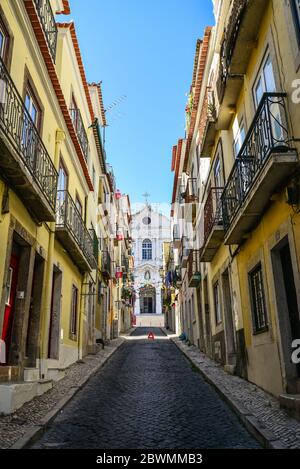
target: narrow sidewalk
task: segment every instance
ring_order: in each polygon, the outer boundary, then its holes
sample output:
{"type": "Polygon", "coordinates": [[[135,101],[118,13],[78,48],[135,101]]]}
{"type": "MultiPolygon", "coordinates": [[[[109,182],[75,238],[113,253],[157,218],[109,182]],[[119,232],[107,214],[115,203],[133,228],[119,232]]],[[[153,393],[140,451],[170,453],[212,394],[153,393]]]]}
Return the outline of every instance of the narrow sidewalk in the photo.
{"type": "Polygon", "coordinates": [[[168,330],[163,329],[166,334],[173,342],[199,370],[206,381],[213,386],[220,395],[235,412],[246,427],[266,448],[283,449],[300,449],[300,423],[289,416],[285,411],[281,409],[278,400],[274,397],[253,384],[237,376],[233,376],[225,372],[221,366],[205,355],[194,346],[189,346],[179,340],[178,336],[171,334],[168,330]]]}
{"type": "Polygon", "coordinates": [[[109,359],[119,348],[124,342],[126,336],[130,334],[131,330],[128,334],[124,334],[117,339],[111,341],[109,345],[102,349],[95,355],[88,355],[81,361],[74,364],[67,369],[65,377],[61,380],[53,383],[53,388],[48,392],[26,404],[14,414],[9,416],[0,416],[0,449],[21,449],[38,437],[57,415],[73,397],[89,380],[109,359]]]}

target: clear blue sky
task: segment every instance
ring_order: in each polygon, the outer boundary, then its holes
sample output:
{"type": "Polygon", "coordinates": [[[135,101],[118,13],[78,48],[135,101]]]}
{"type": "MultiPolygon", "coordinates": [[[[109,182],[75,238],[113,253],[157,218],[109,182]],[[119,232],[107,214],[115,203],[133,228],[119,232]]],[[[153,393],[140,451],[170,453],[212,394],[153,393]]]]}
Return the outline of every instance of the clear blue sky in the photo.
{"type": "Polygon", "coordinates": [[[106,146],[108,160],[114,167],[118,188],[123,192],[129,194],[133,203],[143,201],[142,194],[146,191],[151,193],[150,202],[170,203],[173,177],[170,171],[172,148],[179,138],[184,137],[184,111],[192,76],[196,39],[202,37],[205,26],[214,24],[211,0],[71,0],[72,18],[75,22],[88,81],[103,81],[104,104],[107,109],[116,99],[126,95],[127,98],[107,114],[108,122],[106,146]]]}

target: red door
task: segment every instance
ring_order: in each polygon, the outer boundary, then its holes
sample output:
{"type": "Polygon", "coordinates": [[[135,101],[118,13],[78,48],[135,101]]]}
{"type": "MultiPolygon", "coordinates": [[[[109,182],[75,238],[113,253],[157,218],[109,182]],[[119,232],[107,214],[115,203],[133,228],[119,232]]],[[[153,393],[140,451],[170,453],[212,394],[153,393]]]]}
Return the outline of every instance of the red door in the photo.
{"type": "Polygon", "coordinates": [[[14,307],[17,285],[18,276],[19,260],[17,256],[13,254],[11,258],[11,261],[8,275],[7,286],[6,293],[7,291],[4,319],[3,327],[2,332],[2,339],[6,345],[6,363],[8,360],[9,352],[11,341],[12,329],[13,323],[14,307]]]}

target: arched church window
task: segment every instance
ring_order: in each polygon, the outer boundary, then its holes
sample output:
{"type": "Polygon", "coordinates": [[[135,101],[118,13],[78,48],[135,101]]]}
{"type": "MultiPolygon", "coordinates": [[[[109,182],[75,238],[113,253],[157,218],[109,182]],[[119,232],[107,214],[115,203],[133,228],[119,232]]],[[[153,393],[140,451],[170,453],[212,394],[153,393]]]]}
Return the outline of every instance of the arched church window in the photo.
{"type": "Polygon", "coordinates": [[[151,240],[147,239],[143,241],[142,248],[142,259],[145,260],[152,260],[152,244],[151,240]]]}

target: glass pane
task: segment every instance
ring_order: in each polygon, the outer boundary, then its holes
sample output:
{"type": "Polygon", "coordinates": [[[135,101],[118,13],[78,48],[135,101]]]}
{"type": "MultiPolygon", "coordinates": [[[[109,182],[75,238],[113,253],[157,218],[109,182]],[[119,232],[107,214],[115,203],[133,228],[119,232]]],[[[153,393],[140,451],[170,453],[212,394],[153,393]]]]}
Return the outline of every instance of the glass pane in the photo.
{"type": "Polygon", "coordinates": [[[37,121],[38,113],[37,109],[33,103],[32,102],[31,115],[32,119],[35,124],[37,124],[37,121]]]}
{"type": "Polygon", "coordinates": [[[222,187],[221,174],[221,170],[220,161],[219,157],[218,157],[216,162],[214,170],[215,176],[215,186],[218,187],[222,187]]]}
{"type": "Polygon", "coordinates": [[[264,67],[265,89],[266,92],[275,92],[276,90],[276,88],[274,74],[271,58],[269,56],[264,67]]]}
{"type": "Polygon", "coordinates": [[[60,167],[59,172],[58,189],[59,191],[63,191],[67,189],[67,176],[65,171],[63,167],[60,167]]]}
{"type": "Polygon", "coordinates": [[[1,30],[0,33],[0,55],[2,59],[4,55],[4,48],[5,38],[1,30]]]}
{"type": "Polygon", "coordinates": [[[258,106],[260,102],[264,92],[263,86],[262,79],[260,78],[257,85],[255,89],[255,92],[256,106],[258,106]]]}
{"type": "Polygon", "coordinates": [[[245,140],[245,135],[246,137],[244,125],[241,123],[234,145],[235,156],[239,156],[238,155],[245,140]]]}
{"type": "Polygon", "coordinates": [[[27,94],[26,93],[25,102],[25,106],[28,111],[29,112],[30,112],[31,100],[30,96],[27,94]]]}

